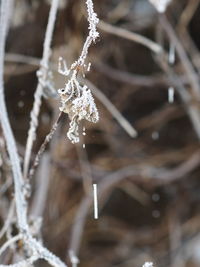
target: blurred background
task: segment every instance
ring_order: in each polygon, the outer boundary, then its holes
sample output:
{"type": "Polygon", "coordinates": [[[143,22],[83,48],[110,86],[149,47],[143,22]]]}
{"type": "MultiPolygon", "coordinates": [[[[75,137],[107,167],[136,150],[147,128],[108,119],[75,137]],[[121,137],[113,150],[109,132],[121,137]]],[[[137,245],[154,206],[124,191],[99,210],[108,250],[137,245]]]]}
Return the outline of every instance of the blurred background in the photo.
{"type": "MultiPolygon", "coordinates": [[[[91,62],[91,71],[86,74],[86,82],[93,92],[100,116],[99,122],[95,124],[83,122],[82,129],[86,129],[78,145],[72,145],[66,136],[69,125],[67,115],[62,119],[56,132],[41,160],[36,173],[32,179],[32,192],[29,202],[30,221],[39,216],[43,217],[41,234],[44,244],[70,266],[70,249],[76,254],[80,261],[79,267],[138,267],[143,265],[145,261],[152,261],[156,267],[200,267],[200,193],[199,166],[200,160],[199,139],[200,111],[198,95],[194,93],[192,79],[196,77],[196,86],[199,87],[200,59],[199,55],[200,41],[200,0],[173,0],[169,6],[165,15],[159,15],[154,7],[146,0],[96,0],[93,5],[101,21],[99,25],[100,38],[89,50],[88,62],[91,62]],[[135,32],[154,41],[164,48],[165,55],[156,54],[146,47],[134,41],[116,34],[117,29],[127,29],[126,33],[135,32]],[[98,183],[99,220],[94,219],[91,193],[93,183],[98,183]],[[176,45],[175,61],[173,65],[168,63],[165,56],[176,45]],[[168,91],[170,87],[174,88],[174,100],[169,102],[168,91]],[[131,137],[132,127],[137,131],[137,137],[131,137]],[[109,31],[109,24],[115,27],[109,31]]],[[[21,158],[23,159],[34,94],[37,83],[36,72],[39,66],[50,5],[48,0],[15,0],[10,25],[6,48],[5,77],[6,98],[9,115],[21,158]]],[[[53,91],[45,90],[32,160],[58,116],[60,103],[56,91],[66,83],[66,78],[57,72],[58,57],[62,56],[69,66],[78,58],[88,31],[85,4],[83,0],[61,0],[54,33],[50,68],[52,72],[51,85],[53,91]]],[[[1,132],[0,143],[0,197],[0,224],[3,225],[13,195],[12,174],[3,136],[1,132]]],[[[9,263],[13,257],[12,250],[4,256],[4,261],[9,263]]],[[[48,266],[45,262],[40,261],[36,266],[48,266]]],[[[17,248],[19,255],[21,247],[17,248]]]]}

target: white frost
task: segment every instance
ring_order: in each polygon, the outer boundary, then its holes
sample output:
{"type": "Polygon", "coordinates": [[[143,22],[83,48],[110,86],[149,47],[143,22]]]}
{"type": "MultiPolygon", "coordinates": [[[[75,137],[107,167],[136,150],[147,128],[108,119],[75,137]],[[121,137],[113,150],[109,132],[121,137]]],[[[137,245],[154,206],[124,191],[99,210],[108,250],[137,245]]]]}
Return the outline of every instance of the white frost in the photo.
{"type": "MultiPolygon", "coordinates": [[[[98,111],[91,92],[89,88],[85,85],[80,84],[77,77],[80,69],[82,69],[86,66],[85,61],[88,54],[88,50],[92,43],[96,41],[99,36],[96,27],[99,20],[96,13],[94,12],[92,0],[86,0],[89,26],[88,25],[89,33],[83,46],[82,51],[78,60],[73,63],[69,69],[68,68],[66,62],[61,58],[59,58],[58,72],[65,76],[70,76],[70,77],[64,87],[64,88],[57,90],[60,96],[61,104],[60,110],[68,114],[70,121],[69,129],[67,133],[67,136],[73,144],[79,142],[79,124],[81,120],[86,120],[95,123],[99,120],[99,116],[98,111]]],[[[89,62],[87,71],[89,71],[91,65],[89,62]]]]}

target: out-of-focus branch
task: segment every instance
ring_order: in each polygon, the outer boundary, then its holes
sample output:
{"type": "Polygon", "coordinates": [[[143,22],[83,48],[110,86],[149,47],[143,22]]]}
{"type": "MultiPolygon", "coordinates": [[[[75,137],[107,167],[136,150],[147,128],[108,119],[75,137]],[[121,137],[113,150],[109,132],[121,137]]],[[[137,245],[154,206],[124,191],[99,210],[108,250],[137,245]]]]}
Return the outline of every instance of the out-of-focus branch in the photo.
{"type": "Polygon", "coordinates": [[[159,15],[159,19],[160,23],[167,34],[170,40],[174,45],[178,54],[182,64],[184,68],[189,80],[191,84],[192,89],[195,97],[199,100],[200,100],[200,90],[199,79],[197,74],[194,68],[185,51],[177,36],[169,22],[164,14],[160,14],[162,15],[159,15]]]}
{"type": "Polygon", "coordinates": [[[163,51],[162,47],[158,44],[147,38],[139,34],[131,32],[125,29],[120,28],[115,26],[113,26],[105,22],[101,21],[100,21],[98,25],[99,28],[104,31],[111,34],[127,39],[143,45],[148,48],[153,52],[157,54],[159,54],[163,51]]]}
{"type": "Polygon", "coordinates": [[[38,170],[36,180],[36,191],[33,199],[31,208],[30,213],[31,216],[33,216],[33,219],[39,217],[41,217],[44,211],[47,197],[49,185],[50,175],[50,167],[49,169],[50,163],[50,155],[47,153],[46,152],[41,160],[41,165],[38,170]]]}
{"type": "Polygon", "coordinates": [[[186,110],[191,121],[193,127],[199,140],[200,140],[200,115],[199,111],[198,106],[193,103],[193,99],[189,92],[187,91],[182,82],[179,78],[174,72],[168,65],[166,59],[163,57],[159,57],[158,55],[157,60],[157,61],[160,66],[167,75],[170,80],[172,85],[175,87],[181,98],[184,104],[185,110],[186,110]]]}

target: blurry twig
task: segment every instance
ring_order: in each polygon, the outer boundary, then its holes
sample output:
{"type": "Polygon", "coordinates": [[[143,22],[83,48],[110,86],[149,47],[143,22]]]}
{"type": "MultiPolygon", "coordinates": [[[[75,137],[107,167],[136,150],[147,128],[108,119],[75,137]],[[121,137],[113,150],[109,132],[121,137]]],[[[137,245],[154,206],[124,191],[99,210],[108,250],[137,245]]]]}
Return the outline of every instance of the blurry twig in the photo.
{"type": "Polygon", "coordinates": [[[44,211],[45,207],[48,190],[49,185],[50,173],[50,166],[51,166],[50,162],[50,158],[48,154],[46,152],[41,160],[41,165],[38,171],[36,179],[36,191],[34,195],[30,212],[30,215],[34,217],[33,218],[41,217],[44,211]]]}
{"type": "Polygon", "coordinates": [[[181,225],[179,221],[178,214],[179,216],[179,210],[178,203],[173,203],[173,207],[170,215],[169,216],[169,236],[170,246],[171,262],[171,266],[174,267],[185,267],[185,261],[184,263],[183,253],[181,253],[181,251],[178,253],[173,253],[175,252],[179,250],[180,250],[181,246],[182,236],[182,232],[181,225]]]}
{"type": "Polygon", "coordinates": [[[164,75],[161,74],[148,76],[146,75],[139,75],[120,70],[116,69],[111,67],[106,64],[102,63],[98,64],[99,63],[95,64],[95,69],[96,69],[107,76],[112,79],[120,82],[124,82],[132,85],[135,86],[149,87],[152,88],[153,86],[157,86],[163,84],[169,85],[170,83],[169,79],[164,75]]]}
{"type": "Polygon", "coordinates": [[[162,47],[158,44],[147,38],[139,34],[131,32],[125,29],[120,28],[115,26],[113,26],[105,22],[101,21],[100,20],[98,27],[102,30],[108,33],[119,36],[120,37],[133,41],[143,45],[148,48],[155,53],[158,54],[162,52],[162,47]]]}
{"type": "Polygon", "coordinates": [[[14,243],[23,238],[22,234],[19,234],[13,237],[3,244],[3,245],[0,249],[0,255],[10,246],[11,246],[12,243],[14,243]]]}
{"type": "Polygon", "coordinates": [[[82,176],[83,185],[86,195],[91,193],[92,187],[92,176],[90,164],[89,162],[86,148],[83,148],[82,146],[83,144],[82,139],[81,141],[76,147],[79,160],[81,174],[82,176]]]}
{"type": "Polygon", "coordinates": [[[168,76],[172,84],[179,94],[184,104],[186,110],[190,119],[194,129],[197,135],[198,139],[200,139],[200,115],[198,107],[193,100],[192,96],[191,95],[187,89],[184,86],[182,82],[179,78],[174,72],[168,64],[166,59],[163,54],[163,57],[158,56],[157,59],[156,57],[158,63],[163,70],[168,76]]]}
{"type": "Polygon", "coordinates": [[[171,25],[164,14],[160,14],[162,15],[159,15],[159,21],[163,28],[166,32],[170,40],[175,46],[177,52],[184,68],[189,80],[191,84],[192,89],[195,97],[199,100],[200,98],[200,90],[199,79],[197,74],[194,68],[185,51],[176,34],[173,29],[171,25]]]}
{"type": "Polygon", "coordinates": [[[200,1],[200,0],[192,0],[187,3],[187,4],[180,17],[177,27],[181,41],[182,41],[183,45],[187,51],[190,55],[192,61],[195,67],[197,68],[197,69],[199,73],[199,51],[191,37],[191,36],[188,31],[189,24],[193,17],[199,5],[200,1]]]}

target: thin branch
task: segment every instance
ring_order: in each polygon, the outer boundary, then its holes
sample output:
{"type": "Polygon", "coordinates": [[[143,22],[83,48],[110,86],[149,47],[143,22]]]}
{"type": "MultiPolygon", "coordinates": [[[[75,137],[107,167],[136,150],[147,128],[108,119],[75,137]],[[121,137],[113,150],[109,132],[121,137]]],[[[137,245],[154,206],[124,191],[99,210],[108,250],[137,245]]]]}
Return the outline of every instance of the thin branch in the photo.
{"type": "Polygon", "coordinates": [[[23,238],[22,234],[19,234],[13,237],[3,244],[3,245],[0,249],[0,256],[10,245],[11,247],[11,244],[16,242],[23,238]]]}
{"type": "Polygon", "coordinates": [[[0,267],[31,267],[33,263],[37,260],[38,260],[39,257],[36,255],[34,255],[29,258],[25,260],[23,260],[19,262],[14,264],[4,265],[0,265],[0,267]]]}
{"type": "Polygon", "coordinates": [[[64,113],[61,111],[58,116],[57,120],[56,121],[53,125],[48,135],[46,136],[44,141],[40,147],[40,148],[35,158],[33,165],[30,170],[29,173],[29,174],[28,178],[30,179],[34,175],[36,168],[38,165],[40,161],[41,157],[44,152],[46,148],[46,147],[52,138],[55,132],[62,117],[63,115],[64,117],[64,113]]]}
{"type": "Polygon", "coordinates": [[[200,88],[199,79],[197,74],[194,68],[185,51],[182,45],[176,35],[171,25],[168,20],[164,14],[160,14],[162,15],[159,15],[159,21],[163,28],[166,32],[170,40],[175,46],[176,50],[184,68],[192,87],[193,92],[195,97],[199,100],[200,100],[200,88]]]}
{"type": "MultiPolygon", "coordinates": [[[[26,191],[24,185],[22,174],[20,166],[20,162],[15,141],[10,125],[9,121],[6,107],[5,103],[4,90],[3,78],[4,64],[5,48],[6,34],[7,24],[6,26],[9,4],[9,0],[2,0],[0,8],[0,58],[0,105],[1,109],[0,116],[0,120],[5,138],[9,156],[10,158],[12,169],[14,182],[16,206],[18,225],[20,233],[22,236],[25,245],[27,245],[32,251],[34,256],[32,259],[42,258],[49,262],[52,266],[57,267],[66,267],[66,265],[57,257],[45,248],[36,240],[32,237],[30,231],[27,220],[27,204],[25,198],[26,191]]],[[[4,265],[0,265],[1,267],[4,265]]]]}
{"type": "Polygon", "coordinates": [[[15,200],[13,199],[10,205],[10,206],[6,220],[0,232],[0,238],[2,238],[5,233],[12,222],[13,217],[15,209],[15,200]]]}
{"type": "Polygon", "coordinates": [[[180,96],[181,99],[184,104],[185,110],[186,110],[191,121],[193,127],[199,140],[200,140],[200,115],[198,107],[195,103],[192,102],[192,97],[191,95],[184,86],[182,82],[179,78],[174,72],[168,65],[166,62],[167,62],[164,57],[159,57],[158,55],[157,59],[157,63],[158,62],[160,66],[163,70],[168,76],[170,81],[171,81],[171,85],[175,88],[180,96]]]}
{"type": "Polygon", "coordinates": [[[44,155],[42,159],[41,160],[41,164],[38,170],[36,177],[36,192],[35,192],[30,211],[30,215],[34,218],[36,218],[41,217],[45,209],[45,205],[46,203],[49,185],[50,180],[50,176],[51,168],[48,166],[51,166],[49,153],[44,153],[44,155]]]}
{"type": "Polygon", "coordinates": [[[1,2],[0,25],[1,25],[0,32],[0,104],[1,110],[0,115],[0,119],[7,146],[8,152],[12,165],[12,169],[14,180],[16,205],[17,213],[19,228],[22,231],[27,230],[28,228],[26,217],[26,204],[25,197],[24,193],[25,193],[23,180],[20,166],[20,162],[14,137],[11,129],[5,104],[4,92],[3,77],[5,49],[6,30],[7,28],[6,24],[7,18],[7,9],[9,5],[9,0],[2,0],[1,2]]]}
{"type": "Polygon", "coordinates": [[[115,26],[113,26],[105,22],[101,21],[100,20],[98,27],[102,30],[106,32],[123,38],[133,41],[142,45],[143,45],[148,48],[153,52],[157,54],[160,54],[162,51],[163,50],[161,46],[160,45],[145,37],[136,33],[131,32],[125,29],[120,28],[115,26]]]}
{"type": "Polygon", "coordinates": [[[38,83],[34,96],[34,101],[33,108],[31,112],[31,118],[27,141],[26,145],[24,163],[24,168],[23,173],[25,178],[27,177],[30,161],[31,153],[36,134],[36,130],[38,125],[38,118],[40,110],[41,105],[41,101],[43,93],[43,89],[45,86],[46,81],[48,77],[48,70],[50,54],[50,49],[55,23],[56,15],[58,7],[59,0],[52,0],[52,3],[49,15],[47,27],[43,49],[43,54],[41,62],[39,71],[37,72],[38,76],[38,83]]]}

